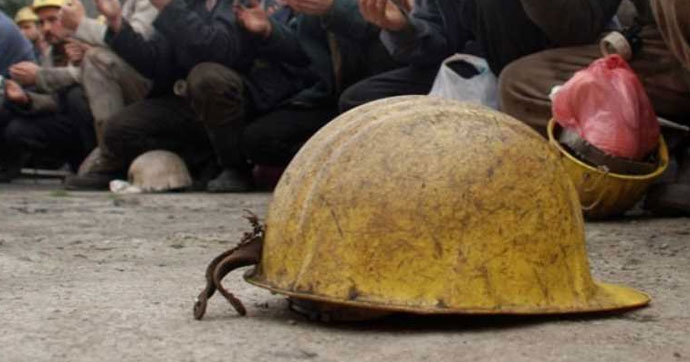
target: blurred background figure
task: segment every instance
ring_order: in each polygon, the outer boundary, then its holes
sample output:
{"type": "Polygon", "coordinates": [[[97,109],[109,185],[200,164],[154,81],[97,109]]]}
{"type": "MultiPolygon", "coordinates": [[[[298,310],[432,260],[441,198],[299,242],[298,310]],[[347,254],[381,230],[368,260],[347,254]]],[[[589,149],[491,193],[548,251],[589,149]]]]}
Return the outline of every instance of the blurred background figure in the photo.
{"type": "Polygon", "coordinates": [[[33,46],[35,58],[40,61],[43,53],[48,50],[48,45],[43,39],[39,30],[38,23],[39,25],[39,18],[29,6],[20,9],[15,16],[15,22],[26,39],[30,41],[33,46]]]}
{"type": "MultiPolygon", "coordinates": [[[[96,144],[93,129],[93,120],[81,87],[77,85],[78,69],[69,65],[67,41],[68,33],[61,24],[60,13],[64,0],[34,0],[32,8],[39,19],[39,31],[49,46],[39,66],[34,60],[33,50],[30,43],[21,34],[15,24],[11,24],[20,38],[28,45],[29,60],[16,60],[11,62],[7,72],[12,78],[5,81],[5,100],[0,111],[0,182],[10,181],[19,175],[21,169],[29,159],[48,157],[55,160],[55,165],[61,165],[66,161],[74,171],[81,161],[96,144]]],[[[2,47],[2,54],[6,50],[2,47]]]]}
{"type": "Polygon", "coordinates": [[[3,12],[0,12],[0,76],[7,78],[9,74],[9,67],[17,62],[26,61],[35,61],[35,57],[31,45],[29,41],[23,37],[21,32],[11,19],[6,16],[3,12]]]}

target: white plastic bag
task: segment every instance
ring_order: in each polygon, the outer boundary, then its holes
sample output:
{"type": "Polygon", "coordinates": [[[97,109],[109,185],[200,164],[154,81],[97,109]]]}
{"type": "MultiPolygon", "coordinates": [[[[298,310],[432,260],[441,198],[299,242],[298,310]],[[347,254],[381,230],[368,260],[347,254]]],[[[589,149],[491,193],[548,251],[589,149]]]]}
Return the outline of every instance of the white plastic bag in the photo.
{"type": "Polygon", "coordinates": [[[498,90],[498,82],[496,77],[490,69],[487,62],[482,58],[471,55],[463,54],[456,54],[444,60],[441,66],[429,95],[466,102],[481,104],[495,109],[499,109],[498,90]],[[449,64],[463,61],[476,70],[476,75],[466,78],[459,74],[450,67],[449,64]]]}
{"type": "Polygon", "coordinates": [[[142,189],[136,186],[132,185],[128,182],[123,180],[112,180],[109,184],[110,192],[117,194],[134,194],[143,193],[142,189]]]}

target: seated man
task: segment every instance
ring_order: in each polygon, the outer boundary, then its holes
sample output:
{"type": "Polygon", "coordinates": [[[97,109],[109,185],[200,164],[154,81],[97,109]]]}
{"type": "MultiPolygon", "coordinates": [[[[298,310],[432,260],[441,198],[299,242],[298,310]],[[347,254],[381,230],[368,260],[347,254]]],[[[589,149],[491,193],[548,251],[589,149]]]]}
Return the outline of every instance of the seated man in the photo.
{"type": "MultiPolygon", "coordinates": [[[[0,110],[0,149],[2,170],[1,181],[8,181],[17,176],[28,153],[47,153],[63,158],[75,168],[94,146],[93,120],[80,87],[65,88],[57,92],[41,93],[28,92],[19,85],[32,86],[37,85],[43,71],[50,71],[52,67],[41,67],[31,62],[20,62],[9,68],[12,79],[7,81],[4,91],[7,99],[0,110]]],[[[36,0],[33,7],[39,18],[42,35],[51,46],[51,57],[45,62],[60,65],[66,61],[63,51],[58,51],[64,42],[65,33],[60,25],[59,16],[61,0],[36,0]]]]}
{"type": "MultiPolygon", "coordinates": [[[[63,7],[62,22],[64,27],[74,33],[71,37],[92,46],[84,55],[80,69],[81,73],[80,81],[84,88],[96,123],[96,134],[100,144],[102,137],[102,131],[104,123],[127,105],[135,102],[144,99],[151,89],[151,81],[138,72],[108,48],[105,38],[107,26],[97,20],[86,17],[83,5],[79,0],[74,0],[63,7]]],[[[158,13],[157,9],[147,0],[125,0],[122,5],[122,15],[130,24],[134,30],[146,39],[150,39],[154,31],[152,24],[158,13]]],[[[88,173],[88,164],[79,171],[88,173]]]]}
{"type": "Polygon", "coordinates": [[[30,61],[35,62],[35,57],[31,45],[27,39],[23,37],[21,32],[13,22],[4,13],[0,12],[0,49],[3,49],[0,53],[0,76],[5,77],[9,77],[9,67],[17,63],[24,61],[30,61]]]}
{"type": "Polygon", "coordinates": [[[529,0],[417,0],[408,16],[394,6],[392,0],[361,0],[361,11],[365,18],[383,29],[382,40],[394,58],[408,66],[367,79],[353,86],[344,93],[340,101],[341,110],[347,110],[370,101],[391,96],[410,94],[427,94],[430,90],[441,62],[450,55],[457,53],[479,53],[486,58],[493,72],[498,75],[508,63],[523,56],[545,49],[557,46],[585,44],[593,41],[614,15],[620,0],[565,0],[561,1],[529,0]],[[468,47],[468,41],[475,43],[468,47]]]}
{"type": "Polygon", "coordinates": [[[66,179],[66,187],[73,189],[107,189],[109,180],[124,173],[132,160],[144,152],[155,149],[168,150],[179,154],[193,170],[215,153],[224,167],[234,172],[226,175],[235,188],[244,189],[248,187],[248,164],[239,152],[239,140],[244,123],[244,111],[270,109],[304,86],[284,76],[292,70],[270,61],[256,61],[259,43],[253,36],[237,27],[231,0],[208,1],[204,0],[151,0],[160,13],[154,22],[156,33],[149,41],[137,34],[123,17],[116,0],[98,0],[99,9],[108,20],[107,42],[113,50],[142,74],[152,79],[154,83],[150,98],[127,107],[107,121],[103,135],[103,147],[100,158],[90,173],[66,179]],[[185,78],[187,83],[179,82],[178,96],[172,93],[174,82],[185,78]]]}
{"type": "Polygon", "coordinates": [[[241,152],[251,163],[264,166],[285,167],[305,142],[317,131],[338,114],[337,101],[341,90],[357,81],[393,68],[397,65],[386,52],[378,38],[379,29],[364,20],[358,10],[357,0],[288,0],[286,4],[299,13],[291,27],[273,25],[259,8],[239,12],[242,25],[251,22],[254,26],[248,30],[258,35],[263,34],[269,39],[294,39],[289,44],[295,45],[297,49],[281,49],[282,53],[277,56],[290,52],[304,52],[310,61],[310,71],[318,79],[312,86],[301,91],[282,104],[278,108],[249,121],[243,132],[241,152]]]}
{"type": "MultiPolygon", "coordinates": [[[[640,49],[630,62],[630,66],[639,76],[658,115],[690,125],[690,41],[690,3],[682,0],[634,0],[638,13],[638,20],[644,24],[639,35],[642,41],[640,49]]],[[[598,45],[549,50],[523,58],[507,67],[500,78],[500,90],[503,110],[546,135],[546,124],[551,117],[551,103],[548,96],[553,86],[565,83],[576,72],[587,67],[594,60],[602,56],[598,45]]],[[[658,186],[649,193],[648,204],[655,208],[674,208],[690,213],[690,153],[686,136],[685,144],[677,149],[679,172],[674,183],[658,186]],[[675,190],[674,195],[668,194],[667,190],[675,190]]]]}
{"type": "Polygon", "coordinates": [[[35,0],[32,8],[39,18],[41,35],[48,46],[42,56],[38,65],[32,62],[21,62],[13,65],[10,71],[12,78],[25,87],[35,87],[40,93],[51,93],[78,83],[79,77],[79,70],[71,64],[66,50],[67,46],[68,32],[62,27],[60,19],[60,11],[66,0],[35,0]]]}

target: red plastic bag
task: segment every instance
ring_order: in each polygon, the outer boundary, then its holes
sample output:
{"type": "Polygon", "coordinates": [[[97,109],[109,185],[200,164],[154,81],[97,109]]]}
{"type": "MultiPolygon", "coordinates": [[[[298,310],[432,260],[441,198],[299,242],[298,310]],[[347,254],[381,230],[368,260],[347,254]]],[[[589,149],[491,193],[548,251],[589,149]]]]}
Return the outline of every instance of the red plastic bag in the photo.
{"type": "Polygon", "coordinates": [[[613,156],[637,160],[641,160],[657,149],[660,129],[658,121],[650,101],[640,81],[624,59],[617,55],[610,55],[605,58],[594,61],[588,68],[578,72],[563,86],[555,96],[552,109],[555,119],[562,127],[574,130],[584,139],[597,148],[613,156]]]}

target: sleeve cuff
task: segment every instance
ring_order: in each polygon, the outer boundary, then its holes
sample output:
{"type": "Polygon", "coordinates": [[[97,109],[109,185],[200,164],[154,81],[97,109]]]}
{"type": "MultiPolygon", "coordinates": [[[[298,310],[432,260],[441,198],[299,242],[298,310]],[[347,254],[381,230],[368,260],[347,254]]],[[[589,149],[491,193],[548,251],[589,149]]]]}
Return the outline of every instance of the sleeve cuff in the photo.
{"type": "Polygon", "coordinates": [[[395,32],[391,31],[381,31],[381,39],[384,44],[389,44],[396,48],[407,48],[417,43],[419,31],[419,25],[414,19],[410,19],[410,24],[404,29],[400,31],[395,32]]]}
{"type": "Polygon", "coordinates": [[[90,44],[100,46],[105,46],[105,37],[107,30],[107,26],[98,22],[97,20],[89,18],[84,18],[79,25],[74,35],[75,38],[90,44]]]}

